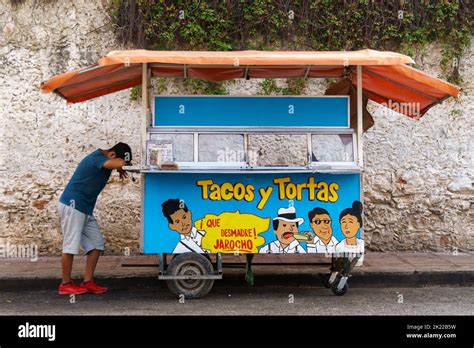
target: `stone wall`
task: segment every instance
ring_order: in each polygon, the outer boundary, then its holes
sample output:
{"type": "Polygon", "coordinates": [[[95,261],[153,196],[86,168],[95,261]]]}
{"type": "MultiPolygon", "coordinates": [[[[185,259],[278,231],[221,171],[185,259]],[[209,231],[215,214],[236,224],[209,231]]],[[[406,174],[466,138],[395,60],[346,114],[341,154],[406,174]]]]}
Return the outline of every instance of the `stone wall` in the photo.
{"type": "MultiPolygon", "coordinates": [[[[44,255],[58,254],[62,245],[56,209],[58,197],[80,159],[94,149],[108,147],[119,141],[127,141],[135,149],[139,149],[139,102],[130,102],[128,90],[76,105],[67,106],[58,96],[40,94],[39,89],[41,82],[56,74],[91,64],[110,50],[119,49],[106,9],[106,1],[26,1],[13,7],[10,1],[0,0],[0,243],[37,244],[44,255]]],[[[366,241],[371,250],[474,250],[473,240],[474,220],[472,207],[473,191],[473,79],[474,46],[460,63],[465,80],[463,95],[458,101],[450,100],[434,108],[418,122],[372,104],[370,106],[375,118],[375,126],[364,135],[366,171],[365,179],[366,241]]],[[[138,252],[140,187],[139,181],[122,183],[115,174],[98,200],[96,214],[107,241],[107,253],[123,253],[126,247],[138,252]]],[[[304,160],[305,139],[296,142],[294,137],[252,137],[248,145],[259,154],[257,163],[297,163],[304,160]],[[293,151],[275,151],[291,146],[293,151]],[[276,152],[280,157],[272,157],[276,152]]],[[[439,76],[440,50],[433,46],[428,56],[416,58],[423,70],[439,76]]],[[[230,94],[254,95],[258,89],[257,81],[236,80],[227,84],[230,94]]],[[[310,83],[308,94],[321,94],[326,86],[323,81],[310,83]]],[[[167,93],[179,93],[179,87],[168,84],[167,93]]]]}
{"type": "MultiPolygon", "coordinates": [[[[9,1],[2,0],[0,7],[0,104],[2,129],[0,187],[0,243],[37,244],[42,254],[56,254],[60,252],[61,238],[56,209],[58,197],[81,158],[96,148],[107,148],[119,141],[128,141],[133,148],[139,147],[139,104],[129,102],[129,91],[125,91],[90,102],[68,106],[62,99],[55,95],[39,93],[40,84],[53,75],[69,70],[89,65],[109,51],[117,48],[117,43],[102,1],[26,1],[22,4],[12,7],[9,1]]],[[[122,184],[115,175],[98,202],[97,217],[106,235],[109,252],[121,253],[125,245],[137,249],[139,232],[139,184],[122,184]]]]}

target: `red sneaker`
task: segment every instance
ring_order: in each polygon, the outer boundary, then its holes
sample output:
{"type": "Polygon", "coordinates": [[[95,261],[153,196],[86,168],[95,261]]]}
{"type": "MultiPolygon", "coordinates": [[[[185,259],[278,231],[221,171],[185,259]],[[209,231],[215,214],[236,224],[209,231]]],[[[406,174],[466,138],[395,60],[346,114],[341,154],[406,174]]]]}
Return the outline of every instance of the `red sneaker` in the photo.
{"type": "Polygon", "coordinates": [[[62,283],[60,284],[58,293],[61,295],[78,295],[87,293],[89,291],[85,288],[75,284],[72,281],[68,283],[62,283]]]}
{"type": "Polygon", "coordinates": [[[93,280],[83,283],[81,283],[81,287],[85,289],[90,293],[95,294],[102,294],[108,291],[108,288],[97,285],[93,280]]]}

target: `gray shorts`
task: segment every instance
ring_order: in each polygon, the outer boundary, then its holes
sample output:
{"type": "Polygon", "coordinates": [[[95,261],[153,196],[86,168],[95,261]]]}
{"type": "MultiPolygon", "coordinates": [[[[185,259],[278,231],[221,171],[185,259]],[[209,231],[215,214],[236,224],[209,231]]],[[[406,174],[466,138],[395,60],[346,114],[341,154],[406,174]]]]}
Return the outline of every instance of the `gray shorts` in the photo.
{"type": "Polygon", "coordinates": [[[58,207],[59,213],[61,220],[61,227],[63,235],[63,253],[78,255],[79,254],[80,246],[87,253],[95,249],[101,251],[105,250],[104,243],[104,238],[100,230],[96,220],[92,215],[85,214],[69,206],[59,202],[58,207]]]}

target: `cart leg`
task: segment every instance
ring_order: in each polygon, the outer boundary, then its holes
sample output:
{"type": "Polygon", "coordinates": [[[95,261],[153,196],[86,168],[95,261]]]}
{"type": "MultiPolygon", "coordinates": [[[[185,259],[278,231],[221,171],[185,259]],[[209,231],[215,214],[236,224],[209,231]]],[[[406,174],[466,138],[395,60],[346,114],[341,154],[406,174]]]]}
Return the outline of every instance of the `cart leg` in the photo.
{"type": "Polygon", "coordinates": [[[343,275],[347,275],[349,277],[351,276],[351,272],[354,268],[359,260],[360,260],[361,256],[357,255],[350,259],[349,257],[345,257],[344,260],[344,268],[343,275]]]}
{"type": "Polygon", "coordinates": [[[246,254],[246,272],[245,279],[247,283],[251,286],[255,285],[254,284],[254,276],[251,268],[251,264],[254,256],[254,254],[246,254]]]}
{"type": "Polygon", "coordinates": [[[341,277],[337,285],[337,289],[342,292],[344,288],[347,287],[347,281],[350,275],[350,262],[348,257],[344,257],[343,262],[343,269],[341,275],[341,277]]]}
{"type": "Polygon", "coordinates": [[[159,275],[164,275],[167,269],[167,259],[166,254],[159,254],[159,275]]]}
{"type": "Polygon", "coordinates": [[[344,295],[347,291],[347,287],[348,288],[347,282],[349,275],[349,259],[346,257],[341,258],[343,259],[339,259],[339,262],[343,261],[342,262],[342,266],[341,268],[338,264],[338,269],[341,269],[341,273],[337,274],[336,278],[332,284],[331,285],[331,289],[335,296],[340,296],[344,295]]]}
{"type": "Polygon", "coordinates": [[[334,254],[331,254],[331,269],[330,267],[331,272],[337,271],[336,270],[336,256],[335,258],[334,254]]]}
{"type": "Polygon", "coordinates": [[[336,266],[336,258],[333,253],[331,256],[331,261],[330,274],[328,274],[325,278],[325,287],[327,288],[331,288],[339,272],[336,266]]]}
{"type": "Polygon", "coordinates": [[[363,256],[364,255],[362,255],[354,257],[352,260],[351,260],[349,272],[351,272],[357,264],[359,261],[363,256]]]}
{"type": "Polygon", "coordinates": [[[216,268],[217,272],[219,275],[223,274],[222,257],[221,253],[216,253],[216,268]]]}
{"type": "Polygon", "coordinates": [[[347,291],[348,287],[348,279],[351,275],[351,271],[355,266],[360,258],[360,256],[356,256],[351,259],[348,257],[344,257],[343,262],[343,269],[340,275],[336,279],[332,285],[332,290],[335,295],[340,296],[344,295],[347,291]]]}

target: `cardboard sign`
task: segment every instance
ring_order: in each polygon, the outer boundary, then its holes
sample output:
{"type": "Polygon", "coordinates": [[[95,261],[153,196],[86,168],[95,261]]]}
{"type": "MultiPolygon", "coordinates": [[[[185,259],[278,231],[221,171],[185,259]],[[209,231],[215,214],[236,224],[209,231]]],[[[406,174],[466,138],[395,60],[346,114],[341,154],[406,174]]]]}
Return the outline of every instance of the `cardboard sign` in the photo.
{"type": "Polygon", "coordinates": [[[147,143],[147,165],[157,167],[163,162],[173,162],[173,142],[169,141],[165,141],[149,140],[147,143]]]}

